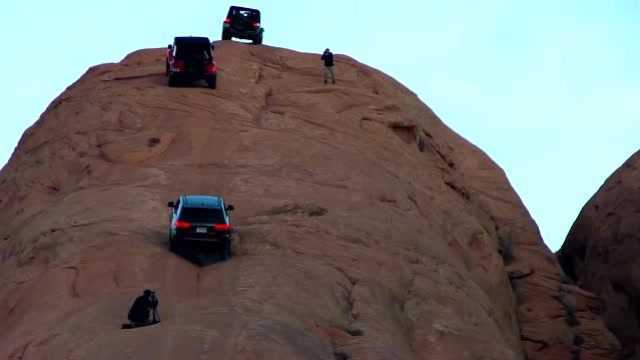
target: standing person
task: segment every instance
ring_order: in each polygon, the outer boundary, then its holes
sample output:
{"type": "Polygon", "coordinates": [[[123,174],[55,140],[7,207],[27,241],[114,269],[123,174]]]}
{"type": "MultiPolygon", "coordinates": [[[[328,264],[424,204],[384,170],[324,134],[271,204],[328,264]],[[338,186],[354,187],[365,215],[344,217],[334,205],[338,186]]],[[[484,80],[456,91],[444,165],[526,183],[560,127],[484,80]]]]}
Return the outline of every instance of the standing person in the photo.
{"type": "Polygon", "coordinates": [[[129,327],[135,327],[150,325],[159,322],[157,315],[158,300],[154,292],[146,288],[141,296],[138,296],[131,307],[128,314],[128,318],[130,322],[129,327]],[[153,315],[152,319],[149,318],[153,315]]]}
{"type": "Polygon", "coordinates": [[[320,59],[324,61],[324,83],[327,84],[329,76],[330,76],[333,84],[335,84],[334,62],[333,55],[329,48],[327,48],[322,55],[320,59]]]}

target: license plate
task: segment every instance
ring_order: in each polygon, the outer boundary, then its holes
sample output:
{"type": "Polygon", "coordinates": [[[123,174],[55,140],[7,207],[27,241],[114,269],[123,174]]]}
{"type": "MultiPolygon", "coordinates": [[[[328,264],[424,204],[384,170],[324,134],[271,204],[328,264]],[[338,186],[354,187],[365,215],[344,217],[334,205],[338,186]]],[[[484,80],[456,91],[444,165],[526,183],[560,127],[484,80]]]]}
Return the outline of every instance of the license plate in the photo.
{"type": "Polygon", "coordinates": [[[196,230],[197,233],[207,233],[207,228],[203,227],[197,227],[196,230]]]}

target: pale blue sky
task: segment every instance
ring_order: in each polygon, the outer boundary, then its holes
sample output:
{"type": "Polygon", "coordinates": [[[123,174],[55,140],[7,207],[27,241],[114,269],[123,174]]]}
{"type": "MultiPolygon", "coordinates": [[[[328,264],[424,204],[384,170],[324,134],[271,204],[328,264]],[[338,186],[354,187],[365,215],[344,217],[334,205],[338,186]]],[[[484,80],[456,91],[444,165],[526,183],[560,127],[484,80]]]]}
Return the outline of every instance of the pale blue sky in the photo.
{"type": "MultiPolygon", "coordinates": [[[[262,9],[266,44],[317,53],[329,46],[334,52],[347,54],[392,75],[419,95],[449,126],[487,152],[505,171],[540,227],[546,242],[554,250],[558,248],[583,205],[616,168],[640,147],[638,135],[640,115],[640,0],[480,1],[373,0],[275,1],[232,2],[262,9]]],[[[175,35],[202,35],[219,40],[222,19],[232,1],[148,1],[114,0],[107,2],[64,0],[51,1],[5,0],[0,17],[0,32],[3,38],[0,139],[0,164],[5,164],[23,131],[36,120],[47,104],[93,64],[118,61],[130,52],[142,48],[165,47],[175,35]]]]}

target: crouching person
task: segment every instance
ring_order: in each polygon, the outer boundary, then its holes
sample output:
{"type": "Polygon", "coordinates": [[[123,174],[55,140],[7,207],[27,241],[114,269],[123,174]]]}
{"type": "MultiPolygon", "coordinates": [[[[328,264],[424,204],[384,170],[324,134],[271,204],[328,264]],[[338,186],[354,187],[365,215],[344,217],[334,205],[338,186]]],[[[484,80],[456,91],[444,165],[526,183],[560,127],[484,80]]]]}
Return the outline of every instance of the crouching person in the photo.
{"type": "Polygon", "coordinates": [[[137,297],[129,310],[128,315],[129,324],[124,324],[122,328],[131,328],[155,324],[160,321],[157,311],[158,304],[158,300],[154,292],[146,288],[141,296],[137,297]]]}

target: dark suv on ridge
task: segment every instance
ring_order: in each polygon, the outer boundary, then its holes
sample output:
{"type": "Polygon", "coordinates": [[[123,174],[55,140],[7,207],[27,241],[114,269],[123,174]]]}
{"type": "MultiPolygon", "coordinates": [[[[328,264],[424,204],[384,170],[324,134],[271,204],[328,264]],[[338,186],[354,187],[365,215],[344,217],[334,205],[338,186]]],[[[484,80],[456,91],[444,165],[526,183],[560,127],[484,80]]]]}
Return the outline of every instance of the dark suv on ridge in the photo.
{"type": "Polygon", "coordinates": [[[243,7],[231,6],[223,23],[222,40],[231,40],[232,37],[252,40],[253,44],[262,44],[264,28],[261,25],[261,15],[259,10],[243,7]]]}
{"type": "Polygon", "coordinates": [[[218,247],[222,258],[226,261],[231,255],[232,227],[230,221],[229,212],[234,209],[233,205],[225,205],[223,197],[203,195],[182,195],[175,201],[168,202],[167,206],[171,209],[170,217],[169,244],[170,251],[175,252],[188,245],[203,245],[212,244],[218,247]]]}
{"type": "Polygon", "coordinates": [[[210,88],[215,89],[217,81],[217,67],[212,55],[213,45],[207,37],[175,37],[173,44],[168,45],[166,60],[166,74],[168,77],[169,86],[175,86],[182,81],[194,81],[204,79],[210,88]]]}

